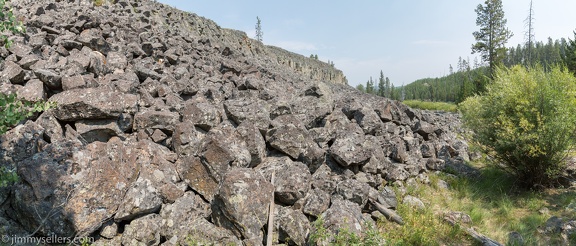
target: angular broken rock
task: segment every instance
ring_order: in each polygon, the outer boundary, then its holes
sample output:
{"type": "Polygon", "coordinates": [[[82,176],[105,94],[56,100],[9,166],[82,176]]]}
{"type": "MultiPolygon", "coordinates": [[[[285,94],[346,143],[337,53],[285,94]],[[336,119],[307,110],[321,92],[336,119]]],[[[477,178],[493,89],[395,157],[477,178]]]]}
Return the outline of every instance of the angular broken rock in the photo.
{"type": "Polygon", "coordinates": [[[157,214],[150,214],[143,217],[133,220],[128,226],[127,224],[122,237],[122,245],[158,245],[160,242],[160,233],[161,217],[157,214]]]}
{"type": "Polygon", "coordinates": [[[140,216],[153,213],[159,211],[162,204],[162,199],[159,191],[155,188],[150,180],[139,178],[130,188],[127,192],[125,198],[119,207],[115,217],[115,221],[128,221],[140,216]]]}
{"type": "Polygon", "coordinates": [[[182,112],[183,120],[185,122],[190,122],[196,126],[206,131],[208,131],[213,127],[217,126],[222,120],[221,114],[218,108],[213,105],[209,103],[193,103],[185,106],[182,112]]]}
{"type": "Polygon", "coordinates": [[[338,199],[333,199],[330,208],[323,213],[324,223],[324,227],[334,234],[338,233],[341,230],[346,230],[359,236],[364,230],[364,219],[359,205],[355,203],[348,200],[338,199]]]}
{"type": "Polygon", "coordinates": [[[269,130],[266,135],[266,138],[271,147],[280,151],[288,155],[294,159],[299,160],[307,164],[311,170],[311,172],[315,171],[320,164],[324,162],[324,152],[312,138],[307,130],[296,126],[292,124],[288,124],[280,127],[269,130]]]}
{"type": "Polygon", "coordinates": [[[38,70],[34,70],[34,73],[38,79],[42,81],[47,87],[51,89],[58,90],[62,89],[62,77],[56,73],[50,70],[42,69],[36,69],[38,70]]]}
{"type": "Polygon", "coordinates": [[[247,239],[256,239],[258,242],[263,240],[262,227],[267,223],[268,212],[268,208],[274,189],[273,185],[268,181],[259,173],[251,169],[243,168],[236,168],[227,173],[223,178],[220,184],[218,192],[212,204],[212,219],[216,225],[231,230],[237,237],[247,239]]]}
{"type": "MultiPolygon", "coordinates": [[[[162,222],[160,234],[170,240],[176,240],[179,244],[184,244],[187,237],[192,236],[191,234],[195,231],[191,228],[197,219],[202,219],[209,215],[209,204],[205,203],[199,196],[194,194],[194,192],[189,191],[179,198],[172,204],[164,204],[160,212],[162,222]]],[[[216,227],[213,224],[212,227],[216,227]]]]}
{"type": "Polygon", "coordinates": [[[352,134],[337,138],[336,140],[330,148],[330,153],[333,158],[341,165],[345,167],[356,165],[360,165],[366,163],[372,155],[371,150],[366,148],[366,143],[364,135],[356,134],[352,134]]]}
{"type": "Polygon", "coordinates": [[[178,113],[174,112],[162,111],[153,111],[149,110],[151,111],[141,112],[135,114],[134,119],[134,123],[133,127],[135,131],[142,129],[152,128],[153,129],[162,129],[170,131],[173,131],[175,126],[179,121],[180,117],[178,113]]]}
{"type": "Polygon", "coordinates": [[[311,229],[310,223],[307,218],[302,212],[286,207],[279,206],[275,212],[277,213],[276,217],[278,222],[276,222],[278,229],[278,239],[287,243],[291,245],[306,245],[307,240],[310,233],[311,229]]]}
{"type": "Polygon", "coordinates": [[[215,180],[220,181],[225,174],[233,167],[248,167],[251,162],[251,155],[245,142],[237,131],[233,128],[229,126],[223,126],[223,127],[212,129],[206,136],[201,144],[199,156],[211,175],[215,180]]]}
{"type": "Polygon", "coordinates": [[[262,162],[266,155],[266,143],[263,136],[255,125],[249,121],[245,121],[239,125],[236,129],[237,131],[242,137],[246,143],[251,156],[251,160],[250,167],[255,167],[262,162]]]}
{"type": "Polygon", "coordinates": [[[218,180],[210,173],[208,168],[201,162],[200,158],[192,156],[181,156],[176,163],[177,169],[180,176],[182,180],[188,184],[193,190],[203,196],[207,201],[211,202],[217,192],[218,188],[218,180]]]}
{"type": "Polygon", "coordinates": [[[345,199],[353,202],[357,204],[361,207],[365,206],[368,200],[369,190],[370,187],[366,184],[354,179],[348,179],[338,183],[336,189],[336,193],[340,195],[345,199]]]}
{"type": "Polygon", "coordinates": [[[255,124],[258,129],[262,131],[266,131],[270,122],[270,114],[266,106],[267,104],[266,102],[258,99],[242,98],[237,99],[232,99],[224,101],[224,108],[227,115],[229,119],[233,120],[236,124],[240,124],[247,119],[249,119],[255,124]]]}
{"type": "Polygon", "coordinates": [[[135,113],[137,110],[138,95],[121,93],[108,90],[104,88],[87,88],[85,89],[80,89],[64,91],[53,96],[48,100],[51,102],[56,102],[57,105],[53,112],[54,116],[58,119],[64,121],[74,121],[84,119],[97,119],[116,118],[123,113],[135,113]]]}
{"type": "Polygon", "coordinates": [[[111,137],[121,135],[122,132],[114,119],[109,119],[107,120],[81,120],[76,122],[76,131],[89,143],[96,141],[107,142],[111,137]]]}
{"type": "Polygon", "coordinates": [[[262,173],[268,181],[271,177],[273,172],[275,172],[275,180],[274,184],[275,190],[275,199],[280,202],[287,205],[293,205],[298,200],[304,197],[310,188],[311,175],[306,165],[300,162],[294,162],[289,157],[283,156],[285,157],[269,157],[265,159],[263,163],[259,165],[256,169],[262,173]]]}
{"type": "Polygon", "coordinates": [[[325,211],[327,210],[330,204],[330,200],[331,196],[326,192],[317,188],[315,188],[310,190],[307,196],[303,207],[303,211],[305,214],[317,217],[321,215],[325,211]]]}
{"type": "Polygon", "coordinates": [[[45,88],[44,90],[44,85],[41,81],[36,79],[33,79],[26,82],[25,86],[20,89],[17,94],[19,98],[20,98],[25,101],[34,102],[42,101],[46,100],[47,94],[45,88]]]}
{"type": "Polygon", "coordinates": [[[10,81],[11,83],[16,84],[23,84],[26,73],[25,72],[19,65],[11,61],[6,61],[4,65],[4,68],[2,72],[2,78],[4,78],[10,81]]]}

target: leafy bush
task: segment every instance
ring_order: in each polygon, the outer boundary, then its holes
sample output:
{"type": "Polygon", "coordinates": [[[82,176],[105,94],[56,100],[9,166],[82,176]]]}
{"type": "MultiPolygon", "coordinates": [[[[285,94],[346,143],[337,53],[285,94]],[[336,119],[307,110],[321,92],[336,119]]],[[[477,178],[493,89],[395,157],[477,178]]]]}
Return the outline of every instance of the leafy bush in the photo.
{"type": "MultiPolygon", "coordinates": [[[[25,32],[25,29],[21,22],[16,20],[15,16],[13,15],[12,10],[7,4],[8,1],[4,0],[0,0],[0,33],[7,31],[14,33],[21,33],[25,32]],[[5,7],[7,7],[9,11],[4,11],[5,7]]],[[[11,44],[11,42],[6,35],[0,35],[0,41],[8,48],[11,44]]]]}
{"type": "Polygon", "coordinates": [[[453,104],[454,103],[442,102],[432,102],[428,101],[410,100],[406,100],[402,102],[412,108],[420,109],[425,110],[434,110],[450,112],[457,112],[457,105],[453,104]]]}
{"type": "Polygon", "coordinates": [[[4,95],[0,93],[0,134],[5,133],[8,129],[10,127],[15,125],[21,121],[31,116],[36,112],[41,112],[46,110],[55,106],[54,103],[44,102],[37,102],[33,103],[19,100],[15,94],[4,95]]]}
{"type": "Polygon", "coordinates": [[[542,185],[553,185],[559,178],[565,166],[565,158],[571,149],[575,146],[576,136],[576,78],[567,71],[557,67],[547,72],[541,67],[528,69],[518,66],[508,69],[499,69],[496,74],[495,81],[487,87],[485,95],[470,97],[460,105],[462,111],[465,124],[475,132],[475,139],[487,149],[488,154],[500,161],[504,169],[516,175],[520,184],[530,187],[542,185]]]}

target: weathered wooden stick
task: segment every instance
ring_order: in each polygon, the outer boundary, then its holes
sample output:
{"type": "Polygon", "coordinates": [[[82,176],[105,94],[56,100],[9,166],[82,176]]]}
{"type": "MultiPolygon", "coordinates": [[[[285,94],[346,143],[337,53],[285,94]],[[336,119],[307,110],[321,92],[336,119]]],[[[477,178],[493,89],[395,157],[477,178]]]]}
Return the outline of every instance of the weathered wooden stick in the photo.
{"type": "Polygon", "coordinates": [[[273,236],[273,230],[274,210],[274,194],[275,188],[274,184],[275,176],[275,170],[274,170],[271,177],[271,182],[274,188],[271,199],[269,209],[269,218],[268,222],[267,239],[267,246],[272,246],[273,236]]]}
{"type": "Polygon", "coordinates": [[[386,218],[399,224],[402,225],[404,224],[403,220],[396,212],[392,210],[387,208],[378,202],[371,199],[370,198],[370,202],[376,207],[376,209],[386,216],[386,218]]]}
{"type": "Polygon", "coordinates": [[[444,217],[445,221],[446,221],[453,226],[459,226],[460,228],[464,228],[465,232],[477,241],[481,243],[482,245],[487,246],[502,246],[502,244],[482,234],[477,232],[472,228],[468,228],[461,225],[451,218],[447,217],[444,217]]]}

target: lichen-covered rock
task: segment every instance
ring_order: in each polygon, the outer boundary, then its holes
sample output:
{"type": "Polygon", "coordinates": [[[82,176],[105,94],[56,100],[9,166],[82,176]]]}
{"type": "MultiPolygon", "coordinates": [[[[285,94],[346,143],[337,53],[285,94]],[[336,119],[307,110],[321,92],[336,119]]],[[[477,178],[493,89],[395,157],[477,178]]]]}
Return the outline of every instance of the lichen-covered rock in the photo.
{"type": "Polygon", "coordinates": [[[57,104],[53,112],[54,116],[58,119],[64,121],[72,121],[84,119],[95,119],[116,118],[123,113],[129,113],[134,114],[137,110],[137,105],[138,97],[135,95],[116,92],[100,88],[88,88],[84,89],[70,90],[56,94],[48,100],[57,104]]]}
{"type": "Polygon", "coordinates": [[[213,127],[217,126],[222,120],[221,111],[213,105],[209,103],[192,103],[184,107],[182,111],[183,121],[190,122],[196,126],[206,131],[208,131],[213,127]]]}
{"type": "Polygon", "coordinates": [[[149,128],[156,129],[165,129],[169,131],[173,131],[176,124],[180,122],[180,118],[179,114],[174,112],[158,111],[154,111],[150,110],[142,113],[135,114],[134,119],[134,130],[145,129],[149,128]]]}
{"type": "Polygon", "coordinates": [[[210,131],[203,140],[200,149],[199,155],[208,171],[215,180],[220,181],[225,174],[233,167],[249,167],[251,160],[251,156],[247,145],[238,132],[233,128],[229,126],[223,126],[221,127],[210,131]]]}
{"type": "Polygon", "coordinates": [[[256,127],[262,131],[265,131],[270,123],[270,114],[267,108],[267,103],[263,101],[258,99],[252,100],[249,98],[244,97],[242,98],[226,100],[224,104],[224,108],[229,119],[233,120],[236,124],[240,124],[246,120],[246,119],[250,119],[256,127]]]}
{"type": "Polygon", "coordinates": [[[361,207],[365,206],[368,200],[369,190],[369,186],[357,180],[353,179],[348,179],[338,183],[336,189],[336,193],[340,195],[345,199],[353,202],[357,204],[361,207]]]}
{"type": "Polygon", "coordinates": [[[371,156],[371,151],[373,150],[367,148],[368,143],[366,143],[364,135],[355,134],[351,134],[346,136],[337,138],[336,140],[330,148],[330,153],[333,158],[341,165],[345,167],[356,165],[361,165],[367,162],[371,156]]]}
{"type": "Polygon", "coordinates": [[[305,215],[299,211],[288,208],[279,205],[275,211],[277,214],[275,217],[277,218],[277,222],[275,223],[278,229],[278,237],[279,241],[286,243],[290,245],[306,245],[308,237],[310,233],[311,229],[310,223],[305,215]]]}
{"type": "Polygon", "coordinates": [[[267,221],[269,203],[274,191],[274,186],[259,173],[251,169],[243,168],[236,168],[227,173],[223,178],[220,184],[219,189],[212,204],[212,219],[216,225],[229,229],[238,237],[244,239],[256,239],[262,242],[263,236],[261,229],[267,221]]]}
{"type": "Polygon", "coordinates": [[[327,210],[330,204],[330,200],[331,196],[323,190],[317,188],[311,189],[305,199],[306,199],[302,210],[305,214],[317,217],[321,215],[323,212],[327,210]]]}
{"type": "Polygon", "coordinates": [[[294,162],[288,157],[268,157],[257,168],[264,176],[267,180],[271,180],[272,173],[275,173],[275,179],[274,184],[275,190],[274,194],[277,201],[283,204],[292,205],[298,200],[304,197],[310,188],[310,183],[311,175],[306,165],[300,162],[294,162]]]}
{"type": "Polygon", "coordinates": [[[188,184],[193,190],[203,196],[207,201],[212,201],[218,189],[219,180],[210,173],[208,168],[201,162],[200,158],[192,156],[181,156],[176,163],[179,174],[182,180],[188,184]]]}
{"type": "Polygon", "coordinates": [[[364,219],[359,205],[355,203],[348,200],[338,199],[333,199],[330,208],[323,213],[324,227],[334,234],[336,234],[341,230],[345,229],[352,233],[359,235],[361,235],[364,230],[364,219]]]}
{"type": "Polygon", "coordinates": [[[160,233],[161,217],[157,214],[150,214],[143,217],[133,220],[130,224],[126,226],[122,235],[122,245],[136,245],[140,246],[151,245],[158,245],[160,242],[160,233]]]}
{"type": "Polygon", "coordinates": [[[236,129],[241,136],[247,144],[248,151],[250,152],[251,158],[250,167],[255,167],[262,162],[266,155],[266,143],[262,135],[256,126],[249,121],[245,121],[239,125],[236,129]]]}
{"type": "MultiPolygon", "coordinates": [[[[174,203],[163,205],[159,213],[162,219],[160,235],[166,238],[170,241],[174,240],[178,243],[173,245],[185,244],[188,236],[198,236],[196,230],[199,228],[193,228],[199,223],[204,223],[197,220],[209,217],[210,211],[209,204],[204,202],[202,198],[192,192],[186,192],[183,196],[177,199],[174,203]]],[[[233,237],[230,232],[228,232],[229,236],[233,237]]],[[[216,226],[211,225],[212,229],[216,226]]]]}
{"type": "Polygon", "coordinates": [[[292,124],[288,124],[280,127],[269,130],[266,135],[266,139],[270,146],[288,155],[294,159],[304,162],[308,165],[312,172],[316,170],[319,165],[324,161],[324,152],[312,138],[307,130],[296,126],[292,124]]]}
{"type": "Polygon", "coordinates": [[[133,184],[127,192],[126,196],[115,215],[115,220],[118,221],[131,220],[137,217],[159,211],[162,204],[162,199],[159,191],[155,188],[150,180],[140,178],[133,183],[133,184]]]}

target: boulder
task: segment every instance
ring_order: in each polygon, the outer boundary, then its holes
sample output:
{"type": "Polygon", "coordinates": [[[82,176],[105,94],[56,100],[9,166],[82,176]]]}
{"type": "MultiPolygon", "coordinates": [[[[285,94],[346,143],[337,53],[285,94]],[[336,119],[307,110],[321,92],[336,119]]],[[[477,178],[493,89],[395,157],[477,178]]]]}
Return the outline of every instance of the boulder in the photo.
{"type": "Polygon", "coordinates": [[[260,242],[263,240],[262,227],[266,224],[268,215],[268,207],[275,187],[259,173],[251,169],[243,168],[233,169],[224,176],[220,184],[219,189],[212,204],[212,219],[216,225],[231,230],[237,237],[245,239],[255,239],[260,242]]]}
{"type": "Polygon", "coordinates": [[[16,84],[22,84],[25,82],[24,79],[26,75],[25,71],[17,64],[11,61],[7,61],[4,63],[4,67],[2,73],[2,78],[9,80],[11,83],[16,84]]]}
{"type": "Polygon", "coordinates": [[[310,223],[305,215],[299,211],[290,209],[289,207],[278,206],[276,210],[275,210],[277,221],[275,224],[277,228],[278,236],[279,241],[286,243],[290,245],[306,245],[308,237],[310,233],[311,229],[310,223]]]}
{"type": "Polygon", "coordinates": [[[306,165],[300,162],[294,162],[288,157],[269,157],[265,159],[263,163],[259,165],[256,169],[262,173],[267,180],[271,180],[272,173],[275,173],[274,192],[275,200],[283,204],[292,205],[297,201],[306,195],[310,187],[311,175],[306,165]]]}
{"type": "Polygon", "coordinates": [[[84,119],[96,119],[117,118],[123,113],[135,114],[137,110],[137,106],[138,96],[132,94],[128,94],[111,91],[101,88],[87,88],[85,89],[79,89],[64,91],[53,96],[48,100],[51,102],[56,102],[56,107],[53,112],[54,116],[61,121],[74,121],[84,119]]]}
{"type": "Polygon", "coordinates": [[[341,230],[346,230],[350,232],[361,236],[365,228],[364,227],[365,222],[362,214],[360,206],[356,203],[350,201],[336,198],[338,199],[333,199],[330,208],[323,213],[324,222],[323,226],[331,232],[331,233],[336,234],[341,230]]]}
{"type": "Polygon", "coordinates": [[[303,162],[309,166],[311,172],[314,172],[317,168],[324,160],[324,152],[312,138],[306,129],[300,128],[292,124],[288,124],[280,127],[269,130],[266,135],[267,142],[271,147],[280,151],[288,155],[295,160],[298,160],[303,162]]]}
{"type": "Polygon", "coordinates": [[[217,126],[222,121],[222,117],[219,109],[213,105],[209,103],[193,103],[185,106],[182,112],[183,122],[190,122],[196,126],[206,131],[208,131],[213,127],[217,126]]]}
{"type": "Polygon", "coordinates": [[[242,98],[225,100],[224,104],[224,108],[227,116],[238,125],[249,118],[255,126],[261,131],[265,132],[267,130],[270,123],[270,114],[267,108],[267,102],[257,99],[252,100],[249,98],[244,97],[242,98]]]}
{"type": "Polygon", "coordinates": [[[140,112],[135,114],[134,119],[134,124],[133,126],[134,130],[147,129],[147,128],[158,129],[166,130],[172,132],[174,129],[176,124],[180,122],[180,116],[177,112],[157,111],[148,110],[150,111],[140,112]]]}
{"type": "Polygon", "coordinates": [[[233,128],[229,126],[223,126],[216,129],[212,129],[206,136],[201,144],[199,156],[210,174],[215,180],[220,181],[225,174],[231,169],[235,167],[249,167],[251,160],[251,155],[245,142],[237,131],[233,128]]]}
{"type": "Polygon", "coordinates": [[[316,217],[320,216],[321,214],[329,208],[330,204],[330,198],[331,198],[330,194],[318,188],[313,188],[315,189],[311,189],[305,199],[305,204],[304,202],[303,210],[304,214],[316,217]]]}
{"type": "Polygon", "coordinates": [[[348,135],[337,138],[330,148],[330,152],[331,156],[335,160],[341,165],[345,167],[357,165],[361,165],[367,162],[371,156],[372,150],[367,148],[369,144],[365,140],[364,135],[354,134],[348,135]]]}
{"type": "Polygon", "coordinates": [[[336,190],[336,194],[340,195],[343,199],[351,201],[357,204],[361,207],[365,206],[368,200],[369,192],[369,187],[365,184],[357,180],[353,179],[348,179],[337,184],[336,190]]]}
{"type": "Polygon", "coordinates": [[[161,218],[158,214],[150,214],[143,217],[133,220],[130,224],[126,226],[122,235],[122,245],[159,245],[161,240],[160,236],[160,232],[161,218]]]}
{"type": "Polygon", "coordinates": [[[210,173],[208,168],[201,162],[200,158],[192,156],[181,156],[176,163],[177,168],[181,179],[188,184],[188,186],[196,192],[204,197],[207,201],[211,202],[218,190],[219,179],[217,179],[210,173]]]}

